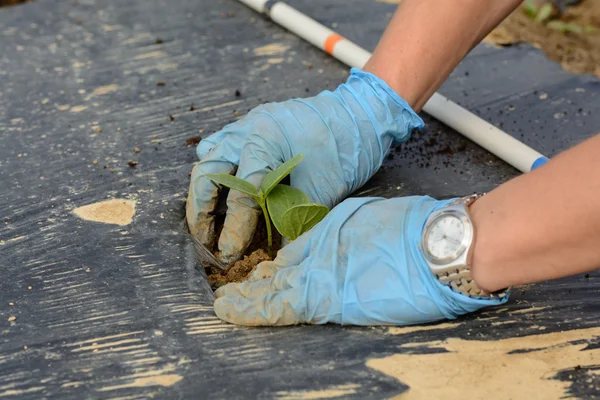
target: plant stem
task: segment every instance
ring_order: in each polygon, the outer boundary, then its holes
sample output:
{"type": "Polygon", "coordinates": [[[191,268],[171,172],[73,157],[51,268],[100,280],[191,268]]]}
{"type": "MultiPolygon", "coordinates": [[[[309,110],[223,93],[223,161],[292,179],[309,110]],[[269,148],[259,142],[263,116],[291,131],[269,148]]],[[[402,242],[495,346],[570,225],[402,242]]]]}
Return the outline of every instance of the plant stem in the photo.
{"type": "Polygon", "coordinates": [[[266,203],[265,199],[259,199],[259,204],[263,212],[263,214],[265,219],[267,231],[268,243],[269,251],[271,251],[272,247],[272,237],[271,224],[269,216],[267,210],[266,203]]]}

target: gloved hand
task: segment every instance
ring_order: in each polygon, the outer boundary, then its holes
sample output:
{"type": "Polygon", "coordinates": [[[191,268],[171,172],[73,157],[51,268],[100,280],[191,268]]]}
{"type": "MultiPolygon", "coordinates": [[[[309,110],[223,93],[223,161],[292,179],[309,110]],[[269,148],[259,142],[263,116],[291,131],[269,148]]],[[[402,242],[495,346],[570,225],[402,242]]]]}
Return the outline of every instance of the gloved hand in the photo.
{"type": "MultiPolygon", "coordinates": [[[[391,90],[384,81],[369,73],[354,68],[349,79],[332,92],[325,91],[312,98],[291,100],[281,103],[272,103],[257,107],[244,118],[205,139],[198,145],[197,152],[201,160],[193,169],[187,207],[187,220],[191,233],[205,246],[212,247],[216,238],[213,213],[218,197],[218,187],[203,175],[211,173],[233,173],[238,165],[236,176],[252,183],[258,187],[268,172],[298,154],[304,154],[304,160],[291,174],[291,185],[304,191],[312,201],[332,208],[352,192],[360,187],[379,169],[394,140],[401,142],[407,140],[412,130],[423,126],[423,122],[403,99],[391,90]]],[[[221,261],[229,264],[239,259],[251,242],[260,213],[257,203],[248,196],[237,191],[231,191],[227,200],[227,217],[218,243],[221,261]]]]}
{"type": "Polygon", "coordinates": [[[346,200],[329,213],[323,221],[281,250],[274,261],[260,263],[247,282],[227,284],[217,290],[214,308],[218,317],[228,322],[251,326],[307,323],[318,324],[330,323],[361,325],[404,325],[430,322],[443,319],[452,319],[486,306],[504,303],[508,298],[498,299],[471,298],[440,283],[430,271],[418,247],[428,214],[451,202],[416,196],[390,199],[372,198],[353,198],[346,200]]]}

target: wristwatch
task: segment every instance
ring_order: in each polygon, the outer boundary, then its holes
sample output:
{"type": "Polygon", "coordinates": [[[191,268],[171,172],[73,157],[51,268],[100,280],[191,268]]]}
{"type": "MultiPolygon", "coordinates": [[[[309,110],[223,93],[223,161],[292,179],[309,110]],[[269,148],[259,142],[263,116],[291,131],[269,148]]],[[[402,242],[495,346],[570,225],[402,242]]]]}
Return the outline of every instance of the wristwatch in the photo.
{"type": "Polygon", "coordinates": [[[432,273],[438,278],[440,282],[451,287],[456,291],[471,297],[500,298],[506,296],[508,289],[493,293],[489,293],[479,288],[471,277],[471,262],[476,236],[475,229],[469,214],[469,206],[484,194],[475,194],[458,199],[438,210],[431,213],[425,224],[421,241],[421,249],[432,273]]]}

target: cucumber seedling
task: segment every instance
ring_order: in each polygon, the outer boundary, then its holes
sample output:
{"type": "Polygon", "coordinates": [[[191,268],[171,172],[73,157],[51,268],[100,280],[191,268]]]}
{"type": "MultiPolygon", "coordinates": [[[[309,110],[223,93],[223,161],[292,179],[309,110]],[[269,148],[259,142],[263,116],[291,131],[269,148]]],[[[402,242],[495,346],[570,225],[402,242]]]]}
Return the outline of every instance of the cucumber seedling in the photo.
{"type": "Polygon", "coordinates": [[[536,1],[532,0],[528,0],[525,2],[524,11],[525,15],[526,15],[535,22],[541,24],[546,22],[553,16],[554,12],[554,7],[552,3],[547,2],[540,4],[536,1]]]}
{"type": "Polygon", "coordinates": [[[299,154],[282,164],[274,170],[268,173],[259,188],[244,180],[228,174],[207,174],[206,177],[215,183],[246,194],[250,196],[257,202],[263,213],[266,222],[269,250],[272,246],[272,238],[271,221],[282,236],[292,241],[310,229],[325,217],[330,210],[324,205],[311,203],[307,195],[299,189],[279,183],[303,160],[303,155],[299,154]]]}
{"type": "Polygon", "coordinates": [[[580,34],[593,34],[597,32],[597,29],[591,25],[586,25],[584,26],[573,23],[566,22],[560,19],[560,13],[552,2],[547,1],[540,4],[535,0],[526,0],[523,10],[524,14],[536,23],[542,24],[551,29],[565,34],[569,33],[580,34]]]}

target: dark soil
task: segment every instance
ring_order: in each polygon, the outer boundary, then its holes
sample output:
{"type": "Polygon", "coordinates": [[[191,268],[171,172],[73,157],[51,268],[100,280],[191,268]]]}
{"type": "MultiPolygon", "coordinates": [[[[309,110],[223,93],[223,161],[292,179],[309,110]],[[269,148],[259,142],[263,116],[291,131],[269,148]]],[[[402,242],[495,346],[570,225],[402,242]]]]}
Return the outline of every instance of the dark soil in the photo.
{"type": "Polygon", "coordinates": [[[245,281],[250,273],[255,269],[257,265],[263,261],[269,261],[273,259],[269,254],[262,249],[258,249],[250,254],[249,256],[244,256],[244,259],[236,262],[234,264],[226,273],[216,273],[208,275],[208,282],[214,287],[219,287],[228,283],[245,281]]]}
{"type": "MultiPolygon", "coordinates": [[[[260,262],[274,259],[278,250],[281,248],[281,236],[274,227],[272,227],[273,239],[273,245],[270,251],[268,249],[268,242],[266,226],[263,216],[260,217],[255,234],[251,243],[246,251],[242,260],[235,262],[231,268],[224,272],[214,271],[210,268],[206,268],[208,280],[212,287],[214,289],[231,282],[241,282],[246,280],[248,276],[260,262]]],[[[215,229],[218,238],[222,230],[225,218],[225,212],[226,208],[225,203],[226,196],[229,192],[223,193],[216,210],[215,225],[215,229]]],[[[213,251],[213,254],[218,257],[218,252],[213,251]]]]}

